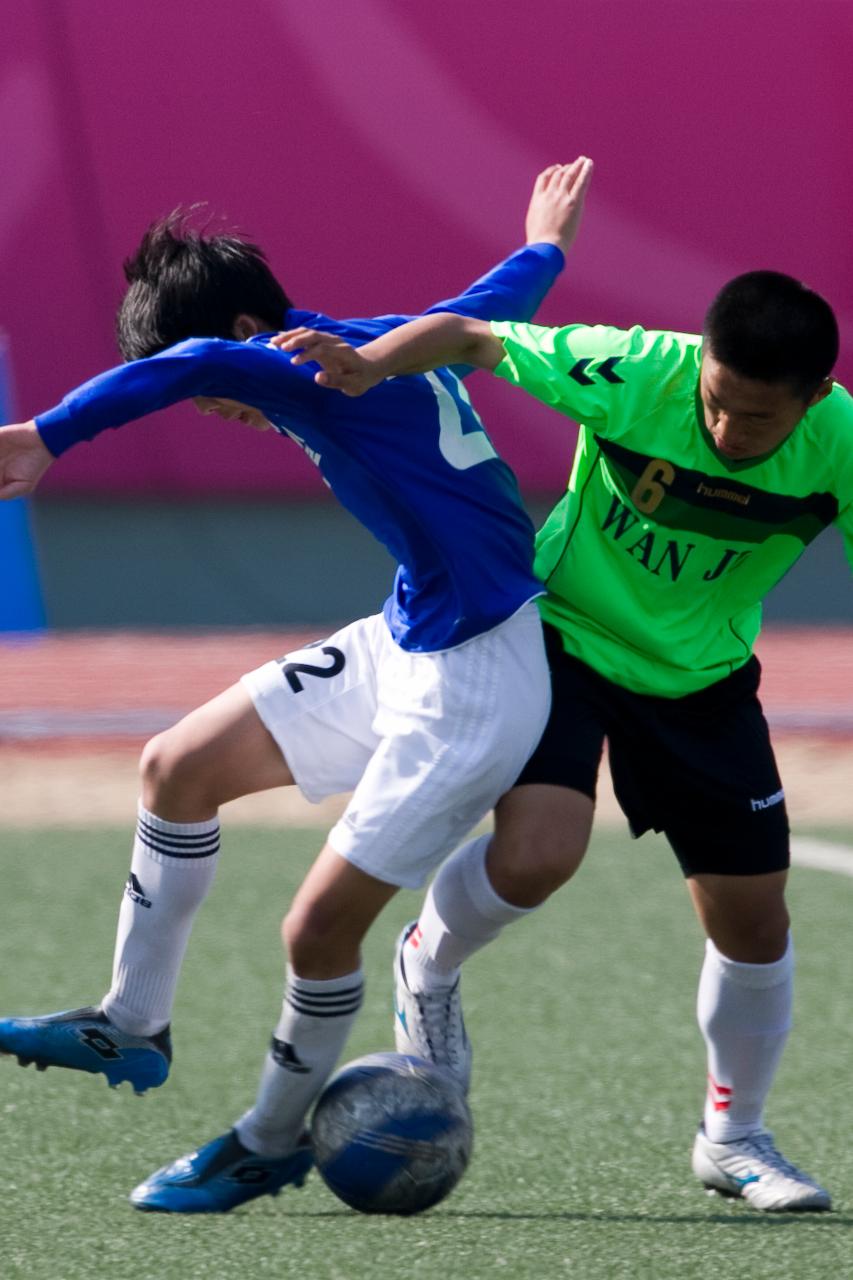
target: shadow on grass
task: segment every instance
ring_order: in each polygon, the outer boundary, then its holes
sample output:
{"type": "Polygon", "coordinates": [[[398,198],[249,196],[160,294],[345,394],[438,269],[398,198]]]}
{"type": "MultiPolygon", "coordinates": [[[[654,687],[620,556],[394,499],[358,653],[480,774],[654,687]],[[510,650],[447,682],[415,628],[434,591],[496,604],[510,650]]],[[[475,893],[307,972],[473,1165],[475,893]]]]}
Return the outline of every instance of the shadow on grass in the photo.
{"type": "MultiPolygon", "coordinates": [[[[438,1211],[427,1215],[431,1220],[441,1222],[451,1219],[469,1221],[545,1222],[677,1224],[692,1225],[723,1225],[739,1227],[771,1229],[806,1224],[838,1229],[853,1227],[853,1217],[840,1215],[830,1212],[814,1212],[759,1213],[744,1207],[735,1209],[731,1213],[685,1214],[603,1213],[560,1211],[549,1213],[494,1211],[438,1211]]],[[[302,1213],[290,1213],[283,1215],[289,1219],[339,1219],[378,1218],[391,1215],[362,1215],[352,1210],[341,1208],[302,1213]]],[[[411,1215],[412,1221],[419,1215],[411,1215]]]]}

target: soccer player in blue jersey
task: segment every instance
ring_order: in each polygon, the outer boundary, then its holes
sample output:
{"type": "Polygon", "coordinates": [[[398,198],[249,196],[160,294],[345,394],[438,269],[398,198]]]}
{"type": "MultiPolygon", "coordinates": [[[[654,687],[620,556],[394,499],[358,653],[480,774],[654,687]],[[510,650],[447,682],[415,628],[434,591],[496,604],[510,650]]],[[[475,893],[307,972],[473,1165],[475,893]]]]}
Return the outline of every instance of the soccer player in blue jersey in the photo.
{"type": "MultiPolygon", "coordinates": [[[[126,270],[130,284],[119,314],[119,344],[130,363],[102,374],[29,423],[0,429],[0,499],[31,492],[52,460],[82,440],[188,397],[204,411],[279,432],[306,450],[342,503],[389,548],[401,566],[382,614],[353,623],[322,642],[268,663],[148,743],[141,760],[142,794],[131,868],[120,910],[112,985],[99,1005],[43,1017],[0,1021],[0,1050],[26,1061],[103,1073],[112,1085],[128,1078],[139,1093],[166,1080],[170,1061],[169,1023],[175,987],[193,919],[211,883],[219,850],[218,807],[241,795],[295,783],[311,801],[350,789],[355,793],[290,906],[282,928],[289,964],[282,1009],[253,1106],[229,1132],[152,1175],[130,1197],[139,1208],[181,1212],[220,1212],[303,1179],[312,1161],[304,1117],[338,1059],[363,997],[359,944],[375,918],[400,886],[418,887],[514,781],[541,734],[550,706],[549,680],[535,599],[542,589],[532,570],[533,532],[508,467],[496,456],[455,368],[386,382],[359,401],[317,385],[313,369],[270,345],[270,331],[308,327],[360,344],[406,321],[406,315],[343,322],[292,307],[258,249],[226,235],[206,239],[171,220],[152,228],[126,270]]],[[[592,166],[584,159],[551,167],[538,177],[527,216],[527,244],[459,296],[429,310],[528,320],[560,270],[578,227],[592,166]]],[[[518,913],[490,890],[484,864],[479,869],[484,931],[494,930],[518,913]]],[[[463,1083],[471,1061],[465,1036],[446,1050],[463,1083]]]]}

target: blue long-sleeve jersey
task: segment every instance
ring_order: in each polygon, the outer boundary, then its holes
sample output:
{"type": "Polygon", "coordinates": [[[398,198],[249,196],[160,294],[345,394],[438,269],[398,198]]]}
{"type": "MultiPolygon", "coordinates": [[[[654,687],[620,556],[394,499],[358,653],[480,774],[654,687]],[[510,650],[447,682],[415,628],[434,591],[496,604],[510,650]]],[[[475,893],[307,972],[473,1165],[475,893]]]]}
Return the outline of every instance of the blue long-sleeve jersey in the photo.
{"type": "MultiPolygon", "coordinates": [[[[267,334],[243,342],[215,339],[189,339],[153,356],[112,369],[70,392],[59,405],[35,418],[46,447],[57,457],[75,444],[185,398],[207,396],[235,400],[261,410],[279,433],[304,448],[342,504],[385,545],[400,565],[384,613],[394,640],[407,650],[429,652],[452,648],[498,625],[543,589],[532,571],[534,530],[522,506],[513,473],[495,452],[462,384],[465,368],[389,379],[357,399],[315,384],[316,365],[294,366],[289,355],[269,346],[267,334]]],[[[554,246],[538,243],[515,252],[458,297],[438,303],[423,314],[447,311],[484,319],[530,319],[563,266],[563,254],[554,246]]],[[[306,326],[338,335],[357,346],[413,318],[404,314],[340,321],[321,314],[290,309],[282,327],[306,326]]]]}

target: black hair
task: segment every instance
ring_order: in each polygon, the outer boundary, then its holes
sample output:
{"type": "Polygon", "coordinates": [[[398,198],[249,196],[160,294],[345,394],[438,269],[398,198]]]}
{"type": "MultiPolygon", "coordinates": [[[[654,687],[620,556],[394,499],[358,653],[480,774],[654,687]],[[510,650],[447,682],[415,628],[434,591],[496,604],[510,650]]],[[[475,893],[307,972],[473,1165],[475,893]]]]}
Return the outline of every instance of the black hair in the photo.
{"type": "Polygon", "coordinates": [[[740,275],[726,284],[711,304],[705,319],[704,336],[713,357],[736,374],[759,381],[788,384],[799,398],[808,402],[831,372],[837,359],[839,347],[838,327],[833,311],[825,299],[790,276],[773,271],[761,270],[740,275]]]}
{"type": "Polygon", "coordinates": [[[271,271],[262,250],[234,234],[209,234],[190,225],[199,207],[181,208],[149,226],[136,252],[123,264],[128,287],[117,314],[117,340],[124,360],[140,359],[191,337],[234,338],[233,325],[240,313],[258,317],[271,331],[282,327],[285,312],[292,304],[271,271]]]}

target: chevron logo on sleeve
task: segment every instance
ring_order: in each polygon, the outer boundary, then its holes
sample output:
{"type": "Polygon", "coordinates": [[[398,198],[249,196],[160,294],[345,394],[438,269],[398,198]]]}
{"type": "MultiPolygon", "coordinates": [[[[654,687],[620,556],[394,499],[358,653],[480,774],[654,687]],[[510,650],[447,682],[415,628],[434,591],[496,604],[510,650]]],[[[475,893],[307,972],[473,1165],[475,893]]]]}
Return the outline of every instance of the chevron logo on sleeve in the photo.
{"type": "Polygon", "coordinates": [[[596,374],[611,384],[621,384],[625,382],[615,371],[615,365],[621,361],[622,357],[616,356],[610,356],[605,359],[587,374],[587,367],[593,363],[593,357],[579,358],[567,374],[580,385],[585,386],[593,385],[596,374]]]}

